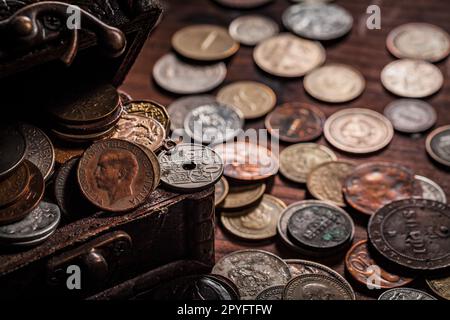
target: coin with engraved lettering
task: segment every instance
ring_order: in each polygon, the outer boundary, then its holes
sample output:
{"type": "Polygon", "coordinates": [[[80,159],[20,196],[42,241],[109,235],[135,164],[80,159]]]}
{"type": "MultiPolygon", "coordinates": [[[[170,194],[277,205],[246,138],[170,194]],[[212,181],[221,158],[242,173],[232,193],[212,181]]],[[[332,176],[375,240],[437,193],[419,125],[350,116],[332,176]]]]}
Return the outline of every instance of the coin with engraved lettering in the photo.
{"type": "Polygon", "coordinates": [[[78,183],[83,194],[92,204],[101,209],[112,212],[122,212],[132,210],[143,204],[150,194],[156,188],[155,181],[155,169],[151,160],[145,151],[137,145],[128,141],[116,139],[110,139],[97,142],[90,146],[85,152],[79,161],[77,175],[78,183]]]}
{"type": "Polygon", "coordinates": [[[282,141],[293,143],[304,142],[313,140],[317,138],[322,134],[324,122],[326,118],[324,113],[317,107],[308,104],[296,102],[289,102],[278,107],[267,116],[265,120],[265,125],[267,129],[272,136],[276,137],[282,141]]]}
{"type": "Polygon", "coordinates": [[[221,275],[229,279],[235,283],[239,290],[241,299],[246,300],[254,299],[262,290],[275,285],[285,285],[291,277],[289,268],[283,260],[274,254],[261,250],[254,250],[251,249],[247,250],[236,251],[225,256],[220,259],[213,268],[212,273],[221,275]]]}
{"type": "Polygon", "coordinates": [[[362,240],[353,245],[351,249],[347,253],[345,259],[345,265],[348,272],[356,281],[365,286],[370,286],[370,288],[379,289],[387,289],[394,288],[406,285],[410,283],[415,279],[412,278],[404,277],[400,275],[394,274],[382,268],[375,262],[370,253],[367,240],[362,240]]]}
{"type": "Polygon", "coordinates": [[[368,233],[372,246],[383,256],[388,260],[409,270],[421,270],[434,271],[441,270],[450,266],[450,243],[449,239],[450,229],[450,207],[444,203],[422,199],[405,199],[390,203],[383,207],[374,214],[369,221],[368,228],[368,233]]]}
{"type": "Polygon", "coordinates": [[[22,124],[21,127],[24,135],[27,142],[27,150],[25,158],[30,161],[38,167],[46,181],[49,178],[53,172],[54,167],[55,163],[55,153],[53,145],[51,141],[48,137],[43,131],[38,128],[28,124],[22,124]]]}
{"type": "Polygon", "coordinates": [[[356,69],[347,65],[333,63],[318,68],[306,75],[303,84],[307,93],[319,100],[331,103],[341,103],[353,100],[354,99],[362,94],[365,88],[365,80],[362,74],[356,69]]]}
{"type": "Polygon", "coordinates": [[[229,193],[229,185],[225,177],[222,176],[220,180],[215,184],[215,207],[219,207],[223,205],[224,201],[225,200],[229,193]]]}
{"type": "Polygon", "coordinates": [[[305,274],[292,278],[286,285],[283,294],[283,300],[355,300],[355,294],[353,291],[336,279],[327,275],[321,274],[305,274]]]}
{"type": "Polygon", "coordinates": [[[180,192],[192,192],[205,189],[214,185],[219,181],[223,173],[223,162],[220,156],[213,150],[205,146],[197,144],[179,144],[174,148],[169,150],[165,150],[160,153],[158,157],[161,169],[161,181],[165,186],[180,192]]]}
{"type": "Polygon", "coordinates": [[[446,125],[448,126],[439,127],[429,134],[426,140],[426,149],[431,158],[432,158],[439,163],[444,165],[450,167],[450,125],[446,125]]]}
{"type": "Polygon", "coordinates": [[[444,82],[444,78],[439,68],[428,62],[420,60],[400,59],[392,62],[385,66],[381,73],[381,82],[386,89],[396,95],[408,98],[421,98],[429,96],[440,90],[444,82]]]}
{"type": "Polygon", "coordinates": [[[8,206],[14,203],[18,199],[24,195],[28,190],[30,179],[30,173],[28,167],[25,163],[21,163],[19,167],[17,167],[13,173],[4,177],[0,179],[0,208],[8,206]]]}
{"type": "Polygon", "coordinates": [[[273,1],[274,0],[214,0],[217,2],[222,5],[233,8],[238,9],[251,9],[256,8],[260,6],[265,5],[273,1]]]}
{"type": "Polygon", "coordinates": [[[281,213],[286,207],[285,203],[279,199],[267,194],[263,196],[262,200],[256,208],[231,214],[223,212],[221,214],[221,222],[227,231],[240,238],[247,240],[262,240],[271,238],[276,235],[276,228],[279,217],[281,213]]]}
{"type": "Polygon", "coordinates": [[[284,289],[284,285],[276,285],[278,286],[273,286],[265,289],[260,292],[255,298],[255,300],[282,300],[282,296],[284,289]]]}
{"type": "Polygon", "coordinates": [[[239,81],[241,82],[236,82],[222,88],[217,95],[217,100],[222,103],[239,109],[242,113],[245,119],[255,119],[264,116],[274,108],[276,104],[276,96],[274,91],[269,87],[259,82],[247,81],[239,81]]]}
{"type": "Polygon", "coordinates": [[[346,200],[349,205],[360,212],[371,215],[388,203],[402,199],[412,198],[415,192],[414,173],[408,168],[399,164],[388,162],[369,162],[356,167],[350,175],[348,175],[344,183],[343,192],[346,200]]]}
{"type": "Polygon", "coordinates": [[[26,140],[23,133],[18,124],[10,124],[0,123],[0,177],[4,177],[16,169],[22,162],[26,154],[27,145],[26,144],[26,140]]]}
{"type": "Polygon", "coordinates": [[[216,144],[231,140],[239,134],[243,127],[244,123],[244,119],[242,113],[237,109],[228,105],[218,102],[212,103],[200,106],[190,111],[187,115],[184,121],[184,129],[188,135],[198,142],[205,144],[216,144]]]}
{"type": "Polygon", "coordinates": [[[432,278],[426,279],[426,281],[430,289],[436,294],[440,297],[447,300],[450,300],[450,276],[445,276],[447,277],[432,278]]]}
{"type": "Polygon", "coordinates": [[[330,40],[340,38],[349,32],[353,25],[353,17],[347,10],[338,5],[318,3],[318,4],[305,3],[291,6],[284,12],[282,18],[284,26],[291,31],[301,37],[317,40],[330,40]]]}
{"type": "Polygon", "coordinates": [[[353,163],[345,161],[331,161],[322,164],[313,169],[308,176],[307,183],[308,191],[316,198],[320,200],[332,202],[332,203],[341,207],[345,207],[346,205],[342,189],[345,180],[349,174],[353,172],[355,166],[353,163]]]}
{"type": "Polygon", "coordinates": [[[189,112],[194,109],[200,106],[214,103],[217,101],[215,96],[210,95],[198,95],[194,96],[189,96],[180,98],[176,100],[168,106],[167,110],[169,115],[171,127],[171,131],[180,130],[180,129],[184,130],[184,121],[189,112]]]}
{"type": "Polygon", "coordinates": [[[222,206],[222,210],[227,211],[236,211],[244,209],[255,206],[262,198],[264,194],[267,186],[263,183],[257,185],[239,186],[235,186],[231,188],[222,206]]]}
{"type": "Polygon", "coordinates": [[[437,115],[433,107],[424,101],[413,99],[400,99],[392,102],[384,108],[384,114],[392,123],[395,129],[401,132],[410,133],[417,133],[425,131],[431,128],[436,123],[437,115]]]}
{"type": "Polygon", "coordinates": [[[353,240],[355,229],[352,218],[342,209],[326,202],[310,200],[308,201],[300,201],[289,206],[286,210],[290,216],[287,225],[287,231],[292,240],[299,246],[311,251],[336,251],[349,245],[353,240]]]}
{"type": "Polygon", "coordinates": [[[244,15],[246,16],[241,16],[232,21],[229,27],[229,32],[232,38],[242,44],[248,46],[254,46],[262,41],[275,35],[279,33],[279,27],[277,23],[273,20],[267,17],[260,15],[244,15]]]}
{"type": "Polygon", "coordinates": [[[300,38],[288,33],[281,34],[267,39],[260,43],[254,50],[253,55],[255,62],[261,69],[270,74],[281,77],[300,77],[324,63],[326,58],[326,54],[325,50],[320,43],[300,38]]]}
{"type": "Polygon", "coordinates": [[[415,175],[415,182],[419,184],[419,188],[414,188],[418,191],[415,195],[416,198],[421,198],[440,202],[447,203],[447,199],[446,195],[444,191],[437,183],[430,179],[419,175],[415,175]]]}
{"type": "Polygon", "coordinates": [[[214,25],[194,25],[183,28],[175,33],[172,38],[172,46],[178,53],[187,58],[196,60],[207,61],[215,61],[225,59],[235,54],[239,48],[239,43],[237,42],[229,35],[228,30],[222,27],[214,25]]]}
{"type": "Polygon", "coordinates": [[[269,149],[264,146],[255,144],[248,142],[228,142],[228,143],[215,146],[214,150],[222,157],[224,165],[224,175],[228,178],[244,182],[255,182],[265,180],[277,174],[279,167],[278,158],[269,149]]]}
{"type": "Polygon", "coordinates": [[[225,64],[222,62],[209,65],[196,65],[184,62],[180,60],[173,54],[169,53],[159,59],[154,66],[153,71],[153,78],[159,86],[168,91],[177,94],[195,94],[209,91],[220,85],[225,79],[227,71],[225,64]]]}
{"type": "Polygon", "coordinates": [[[379,296],[378,300],[414,300],[437,300],[437,299],[425,292],[416,289],[408,288],[393,288],[395,289],[391,289],[384,292],[379,296]]]}
{"type": "Polygon", "coordinates": [[[347,108],[339,111],[330,116],[326,121],[324,127],[324,135],[328,142],[338,149],[350,153],[361,154],[374,152],[382,149],[390,143],[394,135],[393,127],[390,121],[378,112],[369,109],[357,108],[347,108]]]}
{"type": "Polygon", "coordinates": [[[162,105],[154,101],[140,100],[134,100],[130,101],[123,105],[123,108],[126,113],[131,114],[143,115],[150,118],[154,119],[160,123],[164,128],[167,134],[170,128],[170,118],[166,108],[162,105]]]}
{"type": "Polygon", "coordinates": [[[292,145],[284,149],[280,154],[280,171],[283,176],[297,183],[306,183],[309,173],[318,166],[323,163],[337,160],[337,158],[333,151],[326,147],[315,143],[301,143],[292,145]]]}
{"type": "Polygon", "coordinates": [[[387,38],[386,42],[388,50],[397,58],[406,58],[424,60],[431,62],[437,62],[447,57],[450,52],[450,36],[446,31],[437,26],[426,23],[407,23],[397,27],[390,32],[387,38]]]}

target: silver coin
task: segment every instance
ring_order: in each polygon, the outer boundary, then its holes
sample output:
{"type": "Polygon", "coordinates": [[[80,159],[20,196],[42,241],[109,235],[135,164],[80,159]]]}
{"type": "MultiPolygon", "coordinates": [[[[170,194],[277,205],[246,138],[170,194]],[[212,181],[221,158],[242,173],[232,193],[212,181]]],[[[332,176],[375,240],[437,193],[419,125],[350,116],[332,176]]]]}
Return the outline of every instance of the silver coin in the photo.
{"type": "Polygon", "coordinates": [[[255,300],[282,300],[283,291],[285,286],[283,285],[276,285],[278,286],[273,286],[265,289],[260,292],[256,297],[255,300]]]}
{"type": "Polygon", "coordinates": [[[395,289],[391,289],[384,292],[379,296],[378,300],[437,300],[437,299],[425,292],[416,289],[408,288],[393,288],[395,289]]]}
{"type": "Polygon", "coordinates": [[[437,183],[430,179],[419,175],[415,175],[415,179],[419,184],[420,185],[422,190],[422,194],[420,196],[421,198],[440,202],[445,203],[447,203],[447,200],[446,195],[444,191],[437,183]]]}
{"type": "Polygon", "coordinates": [[[401,132],[410,133],[417,133],[425,131],[431,128],[436,123],[437,115],[433,107],[427,103],[423,101],[415,99],[400,99],[392,102],[384,109],[384,114],[392,123],[395,129],[401,132]]]}
{"type": "Polygon", "coordinates": [[[202,105],[213,103],[217,101],[215,96],[209,95],[198,95],[196,96],[189,96],[178,99],[168,106],[167,110],[170,118],[171,126],[171,130],[174,131],[180,129],[184,129],[184,121],[188,113],[192,110],[202,105]]]}
{"type": "Polygon", "coordinates": [[[239,17],[232,21],[229,27],[229,32],[231,36],[234,40],[239,42],[244,45],[251,46],[257,45],[258,43],[275,35],[279,33],[279,27],[277,23],[271,19],[260,15],[248,15],[239,17]]]}
{"type": "Polygon", "coordinates": [[[163,56],[157,61],[153,69],[153,77],[157,84],[166,90],[178,94],[195,94],[209,91],[217,87],[224,81],[227,72],[225,64],[223,62],[207,65],[199,65],[189,64],[178,59],[175,54],[170,53],[163,56]]]}
{"type": "Polygon", "coordinates": [[[290,0],[291,2],[298,3],[317,4],[328,3],[335,1],[333,0],[290,0]]]}
{"type": "Polygon", "coordinates": [[[275,285],[285,285],[291,277],[290,271],[288,265],[279,257],[271,253],[261,250],[250,250],[245,250],[237,251],[225,256],[219,260],[213,268],[212,273],[224,276],[234,282],[238,288],[240,293],[241,299],[245,300],[254,299],[262,290],[275,285]]]}
{"type": "Polygon", "coordinates": [[[243,128],[244,123],[243,116],[240,110],[234,108],[219,102],[215,102],[200,106],[190,111],[184,122],[184,128],[188,135],[198,142],[205,144],[218,144],[229,140],[237,136],[243,128]]]}
{"type": "Polygon", "coordinates": [[[0,242],[4,243],[7,242],[9,243],[28,242],[38,239],[43,239],[56,229],[60,221],[61,214],[58,206],[49,202],[41,201],[37,207],[21,221],[8,225],[0,226],[0,242]]]}
{"type": "Polygon", "coordinates": [[[353,23],[353,18],[349,12],[340,6],[332,4],[313,4],[307,3],[290,6],[283,14],[282,20],[285,27],[299,36],[317,40],[330,40],[339,38],[346,34],[351,30],[353,23]]]}
{"type": "Polygon", "coordinates": [[[27,150],[24,158],[28,160],[38,167],[44,178],[44,180],[48,180],[48,178],[52,175],[55,163],[55,151],[53,145],[51,141],[48,137],[43,131],[36,127],[28,124],[22,124],[21,127],[27,143],[27,150]]]}
{"type": "Polygon", "coordinates": [[[216,152],[209,148],[198,144],[189,144],[179,144],[174,148],[160,153],[158,157],[161,169],[161,180],[164,185],[172,189],[183,192],[192,192],[204,189],[214,185],[221,177],[223,173],[223,162],[221,158],[216,152]]]}

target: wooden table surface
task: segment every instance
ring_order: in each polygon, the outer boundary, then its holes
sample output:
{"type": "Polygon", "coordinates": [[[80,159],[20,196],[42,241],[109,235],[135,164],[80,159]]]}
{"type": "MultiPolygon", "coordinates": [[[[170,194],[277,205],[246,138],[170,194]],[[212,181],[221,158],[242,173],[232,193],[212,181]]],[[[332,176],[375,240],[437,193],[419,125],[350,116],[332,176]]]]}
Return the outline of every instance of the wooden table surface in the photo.
{"type": "MultiPolygon", "coordinates": [[[[339,0],[335,2],[348,9],[354,17],[354,25],[350,34],[336,42],[325,45],[327,53],[327,62],[332,62],[348,64],[357,68],[363,73],[367,83],[366,89],[360,97],[350,103],[334,105],[326,104],[315,100],[303,91],[302,79],[283,79],[270,76],[259,69],[254,63],[252,57],[253,48],[243,46],[236,55],[227,61],[228,74],[224,85],[241,80],[253,80],[268,84],[277,94],[278,104],[293,101],[307,102],[317,105],[329,116],[339,110],[349,107],[363,107],[382,112],[385,106],[396,98],[382,87],[380,80],[380,72],[384,66],[395,59],[385,48],[385,40],[390,30],[401,24],[409,22],[426,22],[435,24],[450,32],[450,2],[438,0],[339,0]],[[381,30],[366,29],[366,8],[372,4],[378,4],[381,9],[381,30]]],[[[241,15],[252,13],[262,14],[272,18],[282,26],[281,15],[290,4],[289,0],[274,0],[272,4],[254,10],[240,11],[222,7],[210,0],[162,0],[165,12],[162,22],[150,37],[122,87],[136,99],[153,99],[167,106],[178,97],[162,90],[153,82],[151,74],[153,66],[158,58],[171,51],[170,38],[177,30],[185,26],[203,23],[216,24],[227,27],[232,20],[241,15]]],[[[388,147],[375,154],[357,157],[334,150],[339,158],[352,160],[359,163],[375,160],[394,161],[410,167],[418,174],[428,177],[439,183],[450,196],[450,175],[449,171],[439,167],[430,160],[425,149],[426,134],[413,136],[396,133],[394,139],[388,147]]],[[[230,235],[217,223],[216,230],[216,260],[230,252],[246,248],[257,248],[273,252],[284,258],[296,258],[307,259],[324,263],[344,275],[343,255],[320,259],[303,256],[291,251],[276,239],[265,242],[244,242],[230,235]]],[[[450,58],[437,64],[446,79],[444,87],[436,94],[425,100],[435,107],[438,114],[437,126],[450,124],[450,58]]],[[[270,193],[289,204],[309,197],[304,186],[289,182],[277,175],[270,193]]],[[[363,215],[348,209],[356,224],[355,242],[367,237],[366,231],[367,219],[363,215]]],[[[379,292],[371,292],[355,287],[359,299],[378,297],[379,292]]],[[[246,128],[264,128],[264,118],[253,121],[247,121],[246,128]]],[[[419,278],[411,286],[427,290],[423,280],[419,278]]],[[[315,142],[331,147],[323,137],[315,142]]],[[[350,277],[345,277],[352,283],[350,277]]]]}

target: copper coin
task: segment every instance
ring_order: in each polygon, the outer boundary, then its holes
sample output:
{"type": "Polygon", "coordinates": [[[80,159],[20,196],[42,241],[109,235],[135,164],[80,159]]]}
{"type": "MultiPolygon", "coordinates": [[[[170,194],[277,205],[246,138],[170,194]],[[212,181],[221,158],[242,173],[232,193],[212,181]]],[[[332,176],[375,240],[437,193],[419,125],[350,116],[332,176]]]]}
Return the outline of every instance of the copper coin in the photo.
{"type": "Polygon", "coordinates": [[[229,192],[229,185],[225,177],[222,177],[215,185],[215,207],[218,207],[222,205],[229,192]]]}
{"type": "Polygon", "coordinates": [[[232,187],[229,192],[223,203],[222,210],[227,211],[236,211],[248,208],[253,206],[257,204],[262,198],[266,190],[266,186],[263,182],[262,184],[245,186],[232,187]]]}
{"type": "Polygon", "coordinates": [[[426,23],[409,23],[398,26],[389,33],[386,42],[388,50],[397,58],[406,58],[424,60],[431,62],[437,62],[447,57],[450,52],[450,36],[446,31],[437,26],[426,23]]]}
{"type": "Polygon", "coordinates": [[[273,155],[271,151],[265,147],[256,144],[245,142],[231,142],[215,146],[214,149],[222,158],[225,166],[224,173],[226,177],[243,181],[261,181],[275,175],[278,171],[279,166],[278,159],[273,155]]]}
{"type": "Polygon", "coordinates": [[[410,169],[398,164],[386,162],[374,162],[364,164],[357,166],[353,172],[347,178],[344,184],[343,190],[346,200],[352,207],[361,212],[366,214],[371,215],[388,203],[398,200],[413,197],[415,191],[414,174],[410,169]]]}
{"type": "Polygon", "coordinates": [[[400,276],[387,271],[378,266],[371,256],[370,253],[367,240],[362,240],[352,246],[346,255],[345,260],[345,266],[350,275],[357,281],[365,286],[369,286],[376,289],[387,289],[394,288],[406,285],[413,281],[415,279],[400,276]]]}
{"type": "Polygon", "coordinates": [[[450,124],[436,129],[427,136],[426,143],[426,149],[428,153],[433,159],[439,163],[444,165],[450,167],[450,124]]]}
{"type": "Polygon", "coordinates": [[[286,103],[278,107],[265,118],[265,125],[270,134],[276,137],[282,141],[293,143],[310,141],[316,139],[322,134],[323,126],[326,119],[325,114],[317,107],[308,104],[293,102],[289,103],[286,103]]]}
{"type": "Polygon", "coordinates": [[[134,209],[143,204],[155,187],[154,182],[155,173],[153,164],[144,150],[138,146],[130,142],[116,139],[98,141],[86,150],[79,162],[77,176],[81,191],[88,200],[97,207],[107,211],[116,212],[121,212],[134,209]]]}
{"type": "Polygon", "coordinates": [[[0,208],[5,207],[13,203],[25,193],[28,192],[28,188],[30,180],[30,173],[28,167],[25,163],[22,163],[14,172],[6,177],[0,179],[0,208]]]}
{"type": "Polygon", "coordinates": [[[10,224],[18,221],[22,219],[35,208],[36,208],[39,203],[44,195],[45,187],[44,180],[42,175],[38,168],[28,160],[24,160],[25,165],[27,166],[30,173],[30,179],[28,189],[19,199],[11,205],[7,207],[0,209],[0,225],[10,224]]]}
{"type": "Polygon", "coordinates": [[[313,169],[308,176],[307,185],[309,192],[316,198],[320,200],[332,202],[332,203],[341,207],[346,206],[342,189],[343,185],[348,175],[352,173],[355,167],[353,163],[342,161],[330,161],[322,164],[313,169]]]}
{"type": "Polygon", "coordinates": [[[69,146],[58,143],[58,141],[54,141],[56,142],[55,147],[55,160],[57,164],[61,165],[65,163],[71,159],[75,157],[79,157],[84,153],[85,149],[81,146],[69,146]]]}
{"type": "Polygon", "coordinates": [[[431,128],[435,123],[437,119],[437,114],[433,107],[424,101],[413,99],[400,99],[392,102],[384,109],[384,114],[392,123],[395,129],[401,132],[410,133],[417,133],[425,131],[431,128]]]}
{"type": "Polygon", "coordinates": [[[375,152],[384,148],[390,143],[394,135],[393,127],[390,121],[385,117],[379,113],[369,109],[357,108],[349,108],[337,112],[332,115],[326,120],[324,128],[324,134],[327,141],[335,147],[346,152],[359,154],[375,152]]]}
{"type": "Polygon", "coordinates": [[[62,141],[67,142],[69,142],[77,144],[81,144],[90,143],[93,141],[99,140],[103,139],[112,135],[115,129],[114,125],[106,130],[101,132],[96,133],[82,134],[69,134],[53,129],[52,128],[51,132],[54,136],[62,141]]]}
{"type": "Polygon", "coordinates": [[[250,9],[258,7],[269,3],[273,1],[274,0],[214,0],[224,6],[225,6],[238,9],[250,9]]]}
{"type": "Polygon", "coordinates": [[[162,105],[154,101],[138,100],[140,101],[134,100],[130,101],[123,106],[125,112],[130,114],[134,114],[143,115],[150,118],[154,119],[160,123],[168,134],[170,127],[170,118],[166,108],[162,105]]]}
{"type": "Polygon", "coordinates": [[[379,210],[369,219],[368,234],[372,246],[386,259],[409,270],[422,270],[433,271],[442,270],[450,266],[450,243],[449,239],[450,227],[450,207],[444,203],[421,199],[405,199],[390,203],[379,210]]]}
{"type": "Polygon", "coordinates": [[[6,124],[0,123],[0,177],[5,176],[12,172],[20,165],[24,158],[26,154],[27,145],[26,144],[26,140],[21,129],[18,124],[6,124]]]}
{"type": "Polygon", "coordinates": [[[188,96],[180,98],[176,100],[168,106],[167,110],[169,115],[171,126],[170,126],[172,131],[179,130],[184,130],[184,121],[189,112],[194,109],[203,105],[211,104],[216,102],[216,98],[211,95],[198,95],[194,96],[188,96]]]}

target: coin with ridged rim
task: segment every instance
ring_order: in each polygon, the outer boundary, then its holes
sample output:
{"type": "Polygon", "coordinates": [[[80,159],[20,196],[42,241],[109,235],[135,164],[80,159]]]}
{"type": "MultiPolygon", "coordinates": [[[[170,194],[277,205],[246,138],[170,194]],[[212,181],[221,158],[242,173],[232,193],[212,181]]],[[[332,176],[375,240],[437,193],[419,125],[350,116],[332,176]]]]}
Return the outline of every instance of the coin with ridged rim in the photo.
{"type": "Polygon", "coordinates": [[[284,289],[284,285],[276,285],[278,286],[273,286],[265,289],[260,292],[255,298],[255,300],[282,300],[282,296],[284,289]]]}
{"type": "Polygon", "coordinates": [[[420,290],[409,288],[393,288],[395,289],[391,289],[384,292],[379,296],[378,300],[435,300],[437,299],[427,293],[420,290]]]}

